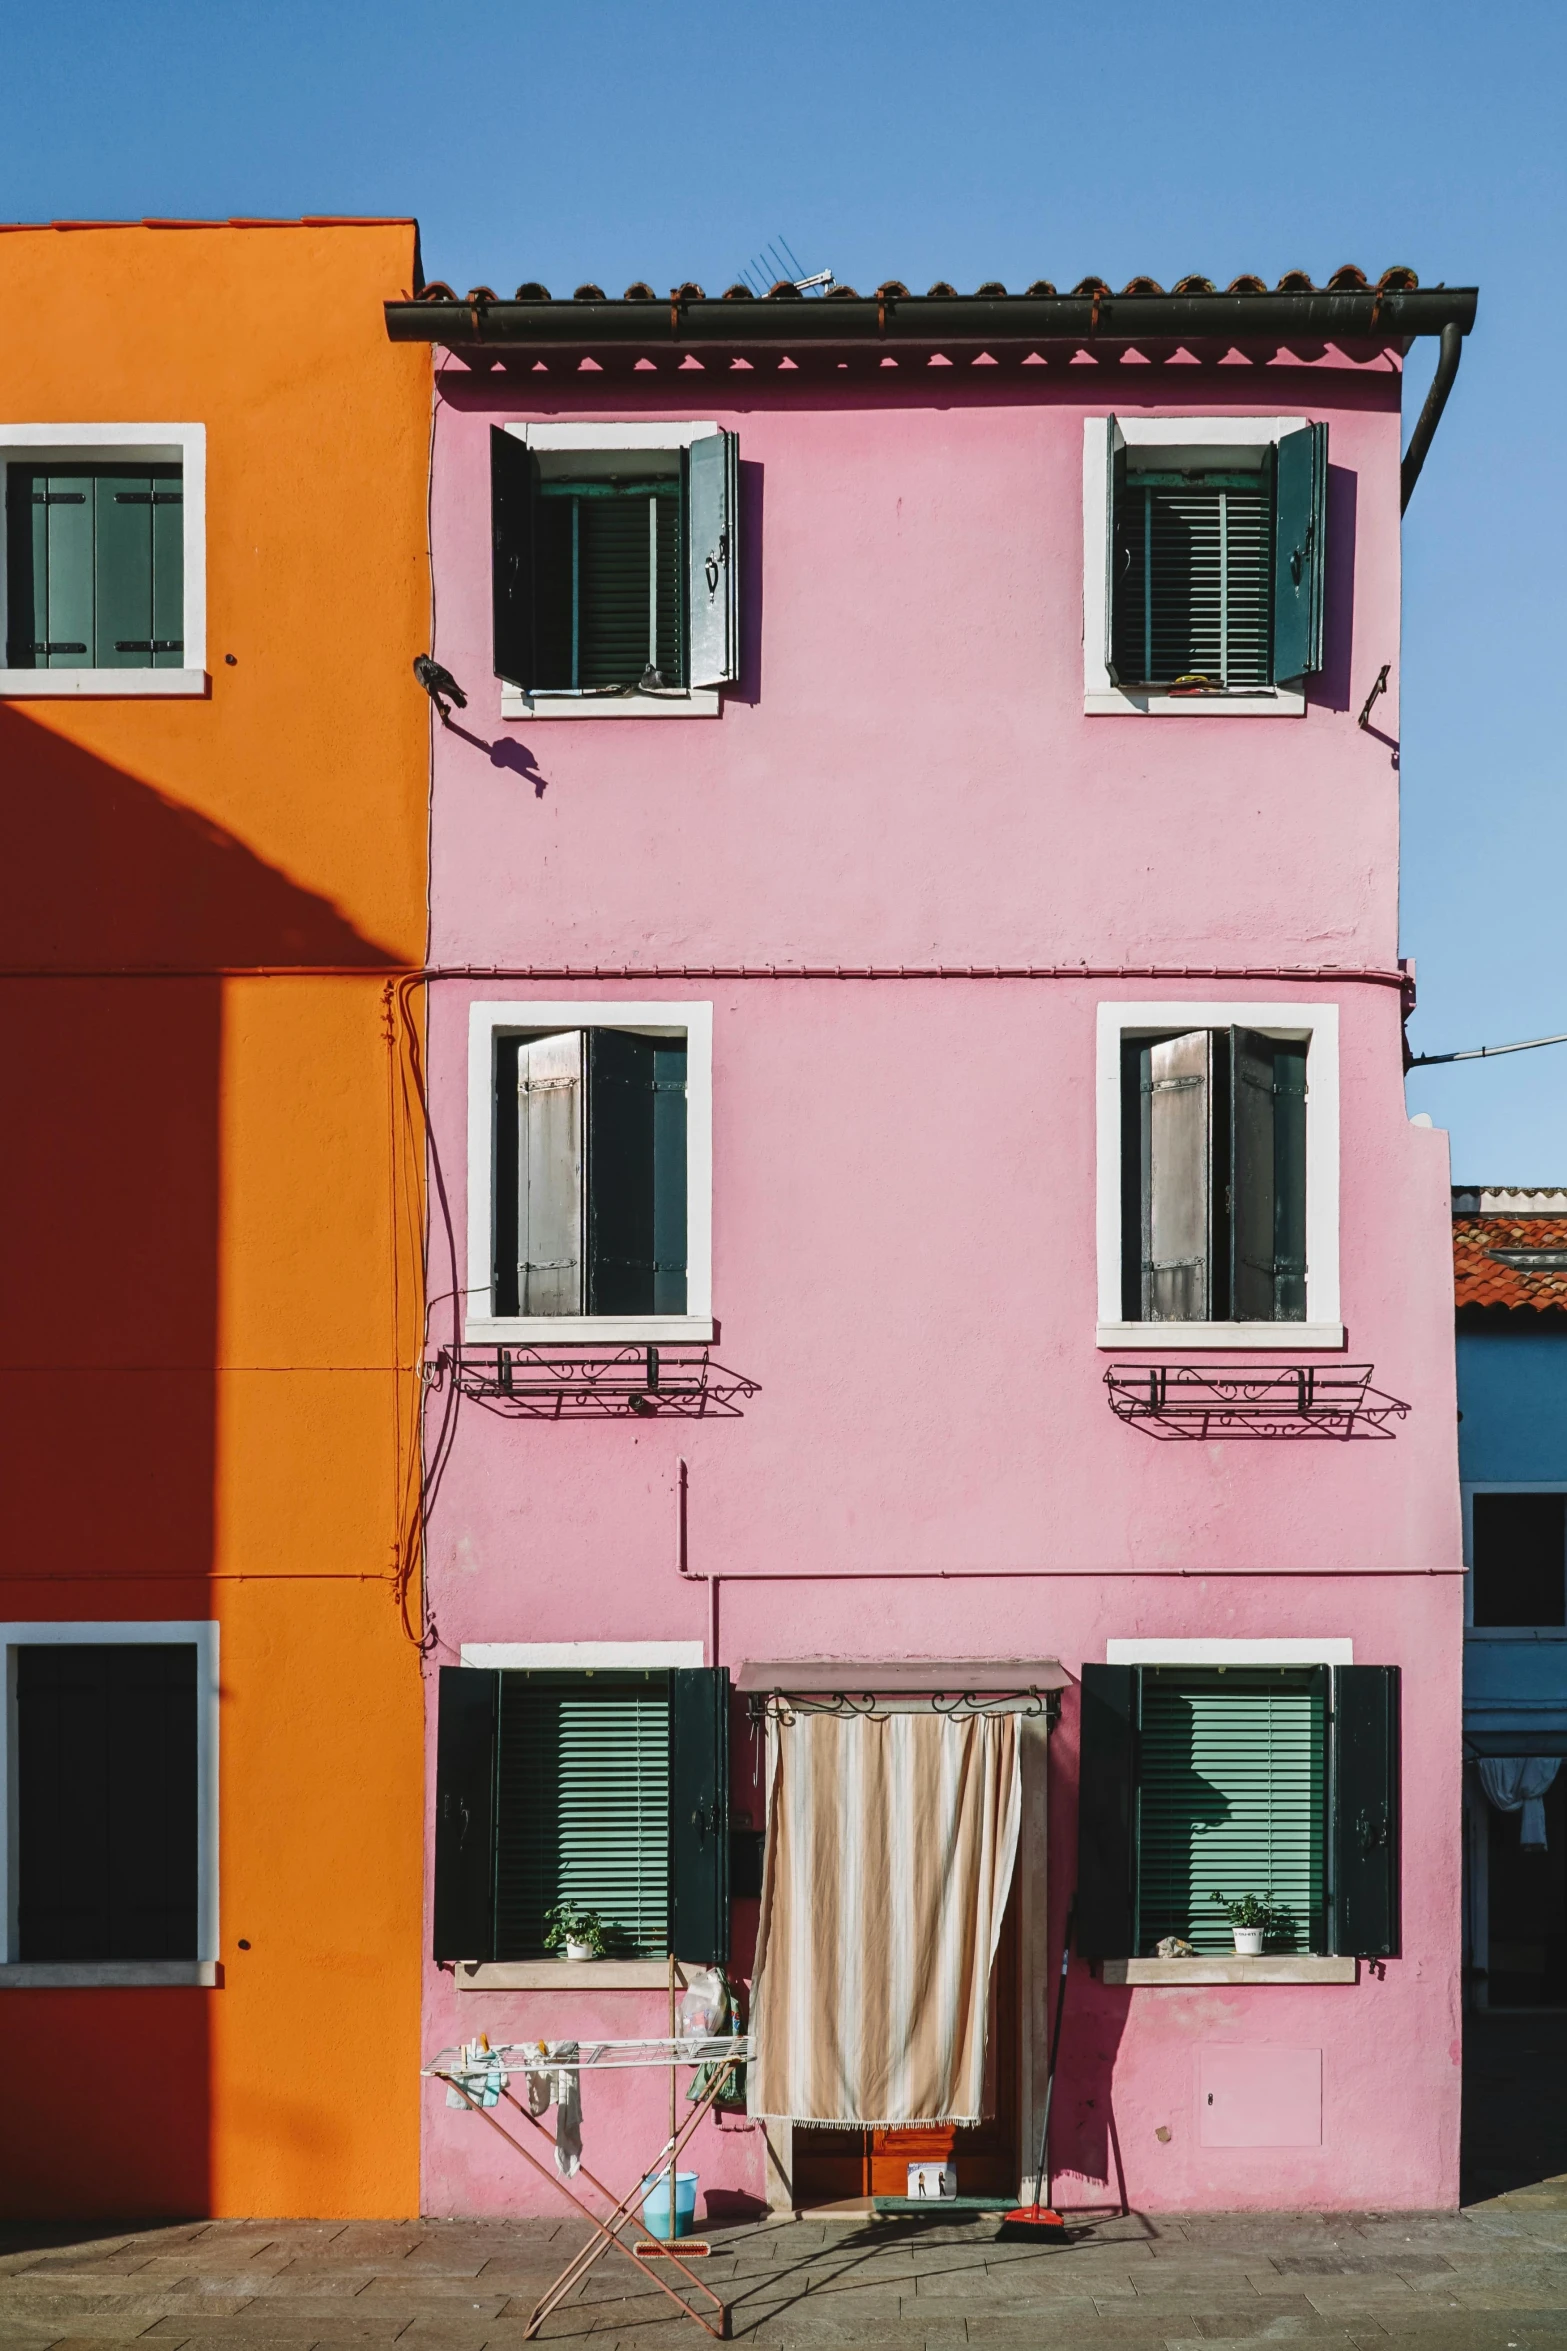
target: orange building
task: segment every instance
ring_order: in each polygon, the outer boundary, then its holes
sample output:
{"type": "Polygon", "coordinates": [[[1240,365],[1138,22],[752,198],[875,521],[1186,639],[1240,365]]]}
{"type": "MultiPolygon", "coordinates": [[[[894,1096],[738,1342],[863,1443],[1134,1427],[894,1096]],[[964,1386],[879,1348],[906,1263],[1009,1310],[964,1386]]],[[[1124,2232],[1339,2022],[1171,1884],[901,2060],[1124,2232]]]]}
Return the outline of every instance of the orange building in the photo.
{"type": "Polygon", "coordinates": [[[416,2211],[422,1776],[417,1529],[422,1170],[416,1119],[417,989],[425,932],[427,709],[408,671],[429,633],[425,513],[430,354],[387,344],[380,304],[419,281],[412,221],[26,227],[0,233],[0,452],[7,488],[0,719],[0,980],[5,1060],[3,1363],[4,1874],[0,1874],[0,2202],[11,2214],[407,2214],[416,2211]]]}

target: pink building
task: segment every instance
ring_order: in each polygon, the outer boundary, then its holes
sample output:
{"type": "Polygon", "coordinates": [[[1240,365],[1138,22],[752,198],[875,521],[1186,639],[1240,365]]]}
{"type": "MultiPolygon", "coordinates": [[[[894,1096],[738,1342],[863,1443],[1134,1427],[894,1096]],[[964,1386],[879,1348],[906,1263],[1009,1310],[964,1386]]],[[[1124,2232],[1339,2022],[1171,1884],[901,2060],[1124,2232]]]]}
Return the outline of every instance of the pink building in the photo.
{"type": "MultiPolygon", "coordinates": [[[[703,2125],[694,2160],[710,2215],[904,2193],[911,2160],[952,2160],[960,2194],[1011,2200],[1033,2165],[1062,1935],[1078,1897],[1051,2155],[1058,2204],[1152,2208],[1450,2206],[1458,2183],[1461,1585],[1446,1138],[1406,1121],[1399,1045],[1412,980],[1397,956],[1401,354],[1444,328],[1443,397],[1476,297],[1343,271],[1328,289],[1159,290],[749,298],[447,295],[388,306],[391,334],[441,344],[432,505],[436,654],[469,696],[435,740],[429,1074],[434,1158],[428,1575],[431,1910],[424,2044],[661,2031],[671,1952],[751,1985],[764,1887],[768,1918],[751,2106],[703,2125]],[[595,1912],[607,1955],[573,1963],[545,1940],[558,1905],[595,1912]],[[1261,1954],[1238,1951],[1228,1908],[1253,1895],[1265,1913],[1261,1954]]],[[[434,2214],[554,2210],[548,2190],[427,2082],[423,2201],[434,2214]]],[[[588,2082],[587,2161],[616,2181],[659,2141],[661,2077],[588,2082]]]]}

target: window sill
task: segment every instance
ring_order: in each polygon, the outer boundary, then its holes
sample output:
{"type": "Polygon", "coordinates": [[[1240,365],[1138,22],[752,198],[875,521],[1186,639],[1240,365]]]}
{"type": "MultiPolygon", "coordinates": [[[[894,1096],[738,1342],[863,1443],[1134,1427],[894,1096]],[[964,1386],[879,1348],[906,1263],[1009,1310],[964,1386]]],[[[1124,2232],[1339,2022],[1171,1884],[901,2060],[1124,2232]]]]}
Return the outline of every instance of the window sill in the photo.
{"type": "Polygon", "coordinates": [[[541,1316],[528,1319],[472,1319],[464,1325],[464,1344],[535,1345],[579,1345],[585,1348],[603,1344],[673,1345],[683,1343],[712,1344],[716,1334],[712,1317],[690,1316],[607,1317],[607,1316],[541,1316]]]}
{"type": "Polygon", "coordinates": [[[1107,688],[1103,690],[1084,690],[1084,715],[1180,715],[1200,717],[1301,717],[1306,711],[1305,694],[1279,688],[1259,692],[1181,695],[1107,688]]]}
{"type": "Polygon", "coordinates": [[[502,719],[708,718],[721,715],[721,696],[717,689],[672,693],[589,696],[539,694],[531,696],[514,687],[503,685],[501,700],[502,719]]]}
{"type": "Polygon", "coordinates": [[[1109,1986],[1150,1987],[1191,1987],[1229,1985],[1316,1984],[1355,1984],[1358,1980],[1358,1962],[1354,1957],[1307,1955],[1264,1955],[1255,1957],[1153,1958],[1102,1961],[1102,1980],[1109,1986]]]}
{"type": "Polygon", "coordinates": [[[114,698],[127,696],[206,697],[210,690],[210,678],[204,670],[87,669],[40,671],[0,668],[0,698],[25,699],[64,696],[114,698]]]}
{"type": "Polygon", "coordinates": [[[168,1961],[119,1961],[60,1963],[0,1963],[0,1989],[32,1990],[36,1989],[217,1987],[220,1983],[219,1962],[176,1960],[168,1961]]]}
{"type": "Polygon", "coordinates": [[[1464,1632],[1465,1641],[1474,1643],[1525,1644],[1529,1643],[1556,1644],[1567,1642],[1567,1626],[1525,1626],[1507,1627],[1466,1625],[1464,1632]]]}
{"type": "Polygon", "coordinates": [[[1101,1349],[1141,1349],[1167,1351],[1189,1349],[1269,1350],[1284,1351],[1343,1349],[1346,1331],[1341,1323],[1241,1323],[1113,1322],[1096,1326],[1096,1346],[1101,1349]]]}
{"type": "MultiPolygon", "coordinates": [[[[669,1962],[662,1960],[629,1961],[606,1959],[595,1961],[548,1961],[456,1964],[455,1985],[459,1992],[506,1992],[535,1990],[596,1992],[634,1990],[668,1990],[669,1962]]],[[[677,1967],[677,1983],[684,1984],[684,1973],[677,1967]]]]}

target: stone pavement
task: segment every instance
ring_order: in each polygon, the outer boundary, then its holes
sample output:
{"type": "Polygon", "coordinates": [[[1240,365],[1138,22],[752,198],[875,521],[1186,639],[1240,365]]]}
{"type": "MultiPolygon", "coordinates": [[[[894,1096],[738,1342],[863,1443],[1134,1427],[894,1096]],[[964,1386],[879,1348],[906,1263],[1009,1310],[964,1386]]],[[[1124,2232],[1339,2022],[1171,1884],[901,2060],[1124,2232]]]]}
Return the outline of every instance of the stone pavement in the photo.
{"type": "MultiPolygon", "coordinates": [[[[734,2339],[766,2346],[896,2345],[950,2351],[964,2345],[1166,2351],[1212,2344],[1409,2345],[1412,2351],[1567,2351],[1567,2178],[1521,2188],[1454,2214],[1169,2216],[1073,2222],[1069,2244],[1048,2250],[998,2244],[993,2220],[744,2224],[709,2233],[715,2256],[702,2269],[731,2306],[734,2339]]],[[[103,2230],[12,2223],[0,2229],[0,2351],[91,2351],[134,2342],[149,2351],[444,2351],[518,2351],[534,2299],[580,2238],[580,2225],[548,2222],[271,2223],[250,2220],[103,2230]]],[[[646,2351],[705,2339],[612,2255],[546,2328],[546,2340],[592,2337],[592,2351],[646,2351]]]]}

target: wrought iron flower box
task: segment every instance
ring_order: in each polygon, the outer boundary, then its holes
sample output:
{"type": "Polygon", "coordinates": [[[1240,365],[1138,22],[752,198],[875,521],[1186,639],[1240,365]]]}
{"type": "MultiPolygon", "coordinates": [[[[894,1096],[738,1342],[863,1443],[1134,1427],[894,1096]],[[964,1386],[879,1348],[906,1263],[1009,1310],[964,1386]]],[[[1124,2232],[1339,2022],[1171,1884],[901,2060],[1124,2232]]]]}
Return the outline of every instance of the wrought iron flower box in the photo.
{"type": "Polygon", "coordinates": [[[1111,1409],[1120,1418],[1163,1441],[1257,1438],[1327,1438],[1342,1441],[1393,1436],[1392,1422],[1408,1417],[1409,1405],[1371,1386],[1373,1365],[1329,1364],[1203,1365],[1143,1362],[1111,1364],[1104,1377],[1111,1409]]]}
{"type": "Polygon", "coordinates": [[[591,1347],[501,1346],[477,1348],[444,1346],[424,1369],[425,1384],[434,1391],[449,1389],[507,1417],[557,1420],[614,1417],[739,1417],[741,1403],[758,1392],[758,1383],[713,1362],[705,1346],[626,1345],[591,1347]]]}

